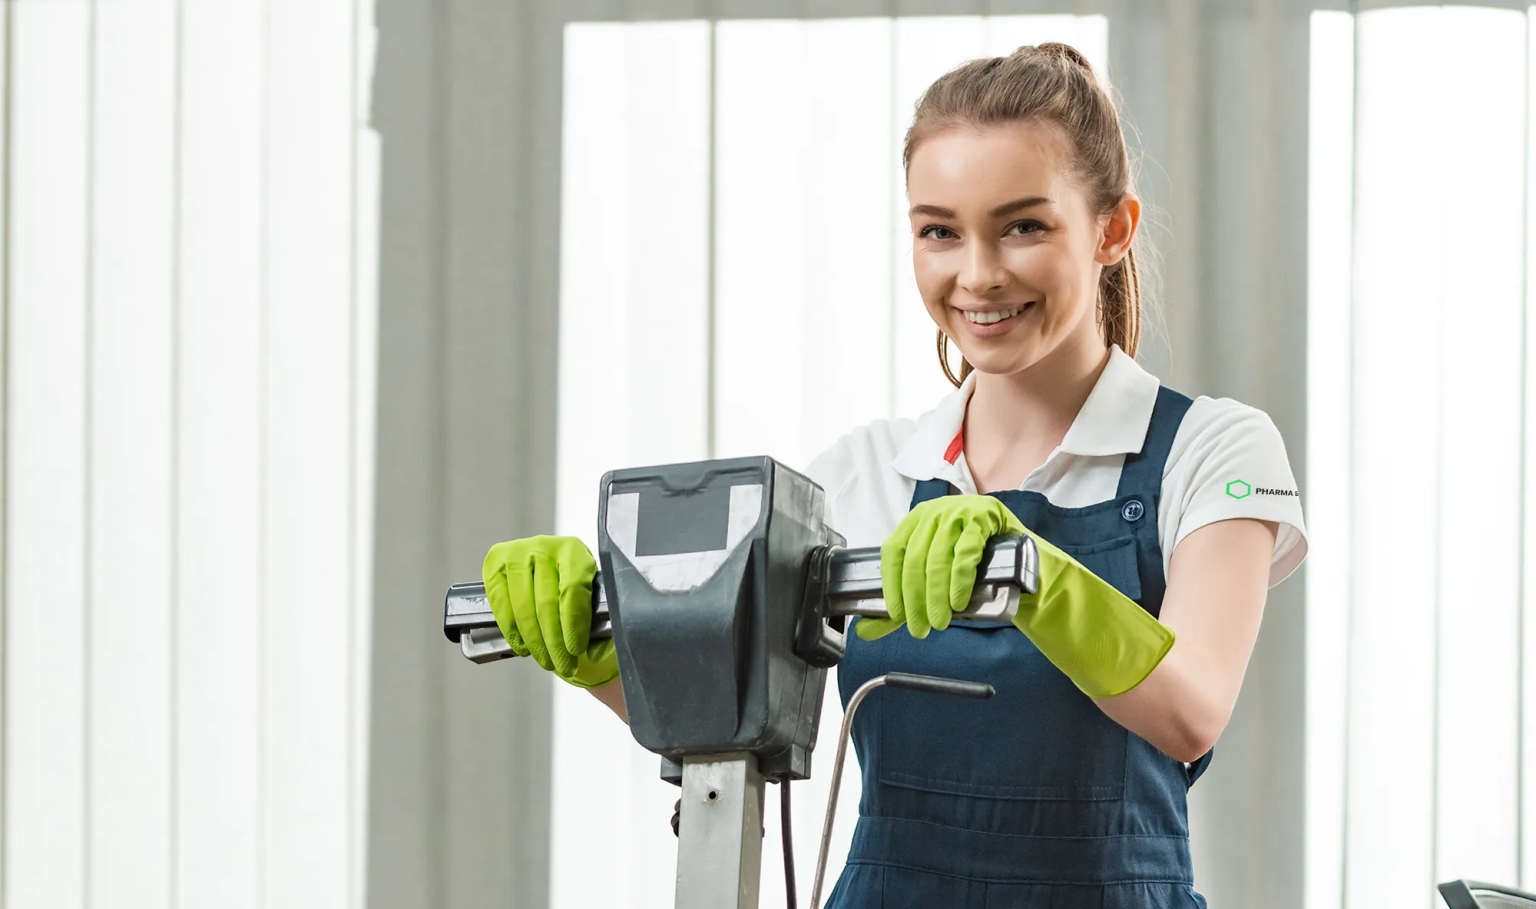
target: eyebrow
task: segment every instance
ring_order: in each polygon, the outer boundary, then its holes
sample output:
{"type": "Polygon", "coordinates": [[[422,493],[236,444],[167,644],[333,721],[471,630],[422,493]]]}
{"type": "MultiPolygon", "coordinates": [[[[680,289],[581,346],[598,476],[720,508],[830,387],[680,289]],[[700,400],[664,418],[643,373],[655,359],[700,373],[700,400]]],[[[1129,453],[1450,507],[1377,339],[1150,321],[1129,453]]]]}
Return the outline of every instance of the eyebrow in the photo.
{"type": "MultiPolygon", "coordinates": [[[[1035,207],[1050,204],[1051,200],[1045,197],[1024,197],[998,206],[991,210],[990,217],[997,218],[1035,207]]],[[[926,204],[914,205],[910,210],[910,215],[927,215],[936,217],[953,219],[957,216],[953,210],[939,206],[926,204]]]]}

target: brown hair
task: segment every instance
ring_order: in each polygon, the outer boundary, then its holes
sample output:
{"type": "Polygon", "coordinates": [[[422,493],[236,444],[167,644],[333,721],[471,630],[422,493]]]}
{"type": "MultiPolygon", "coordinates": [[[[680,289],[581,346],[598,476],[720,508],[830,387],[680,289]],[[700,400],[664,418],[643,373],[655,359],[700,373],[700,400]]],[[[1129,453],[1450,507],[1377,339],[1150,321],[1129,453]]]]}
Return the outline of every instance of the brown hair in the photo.
{"type": "MultiPolygon", "coordinates": [[[[908,169],[915,146],[934,133],[959,125],[977,126],[1024,121],[1049,122],[1062,127],[1072,147],[1074,172],[1085,185],[1091,203],[1100,214],[1111,212],[1132,188],[1129,154],[1115,105],[1107,89],[1098,81],[1089,61],[1077,50],[1060,42],[1021,47],[1008,56],[972,60],[948,72],[927,89],[917,103],[914,120],[905,137],[903,168],[908,169]]],[[[1140,277],[1134,252],[1129,250],[1120,262],[1103,270],[1098,289],[1097,318],[1105,343],[1117,345],[1134,357],[1139,343],[1141,323],[1140,277]]],[[[963,358],[958,377],[949,366],[946,335],[939,329],[937,336],[938,356],[945,375],[957,387],[973,369],[963,358]]]]}

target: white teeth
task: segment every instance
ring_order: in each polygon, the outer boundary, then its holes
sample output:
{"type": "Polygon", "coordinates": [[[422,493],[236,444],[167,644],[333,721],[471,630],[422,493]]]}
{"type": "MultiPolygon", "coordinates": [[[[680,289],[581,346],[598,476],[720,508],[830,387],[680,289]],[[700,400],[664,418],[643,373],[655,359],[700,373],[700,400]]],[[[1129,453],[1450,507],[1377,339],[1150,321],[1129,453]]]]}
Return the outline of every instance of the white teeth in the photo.
{"type": "Polygon", "coordinates": [[[981,312],[963,311],[964,318],[970,322],[980,324],[990,324],[998,322],[1016,315],[1023,311],[1023,306],[1009,310],[989,312],[981,312]]]}

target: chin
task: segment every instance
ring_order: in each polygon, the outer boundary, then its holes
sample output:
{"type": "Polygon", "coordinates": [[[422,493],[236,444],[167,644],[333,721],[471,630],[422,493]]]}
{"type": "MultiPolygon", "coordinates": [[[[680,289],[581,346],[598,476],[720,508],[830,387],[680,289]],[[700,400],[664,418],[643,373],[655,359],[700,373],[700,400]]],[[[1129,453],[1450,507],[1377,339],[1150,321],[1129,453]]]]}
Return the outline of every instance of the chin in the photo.
{"type": "Polygon", "coordinates": [[[1011,358],[993,358],[983,363],[971,362],[973,369],[978,373],[1001,376],[1011,375],[1026,371],[1039,363],[1040,358],[1016,356],[1011,358]]]}
{"type": "Polygon", "coordinates": [[[1038,339],[1022,339],[1010,342],[1005,337],[982,348],[966,354],[966,359],[977,372],[996,375],[1008,375],[1026,370],[1040,362],[1049,351],[1038,339]]]}

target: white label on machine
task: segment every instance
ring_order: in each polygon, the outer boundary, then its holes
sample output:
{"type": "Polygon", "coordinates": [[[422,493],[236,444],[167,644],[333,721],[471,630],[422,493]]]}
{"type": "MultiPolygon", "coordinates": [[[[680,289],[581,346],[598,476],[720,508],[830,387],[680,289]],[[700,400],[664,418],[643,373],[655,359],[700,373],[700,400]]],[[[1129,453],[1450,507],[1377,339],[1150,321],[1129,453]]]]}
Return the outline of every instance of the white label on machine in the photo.
{"type": "Polygon", "coordinates": [[[762,508],[763,486],[757,483],[730,487],[729,510],[723,547],[700,551],[637,556],[637,540],[639,534],[641,495],[635,492],[610,494],[607,507],[607,532],[610,540],[636,567],[649,584],[658,591],[685,592],[699,588],[713,576],[759,522],[762,508]]]}

